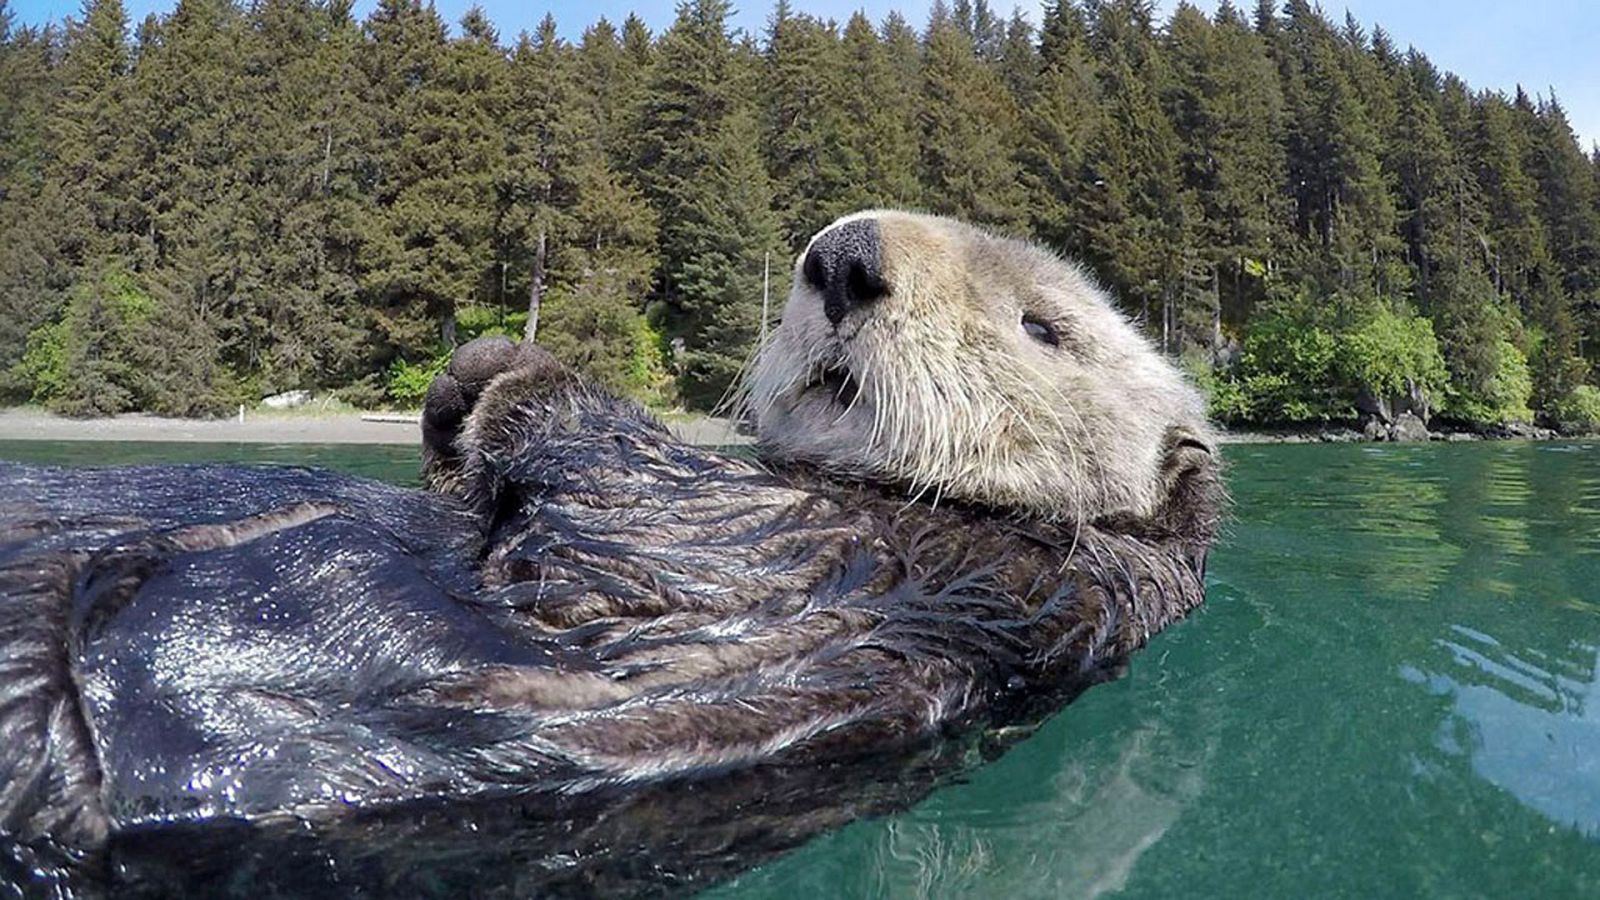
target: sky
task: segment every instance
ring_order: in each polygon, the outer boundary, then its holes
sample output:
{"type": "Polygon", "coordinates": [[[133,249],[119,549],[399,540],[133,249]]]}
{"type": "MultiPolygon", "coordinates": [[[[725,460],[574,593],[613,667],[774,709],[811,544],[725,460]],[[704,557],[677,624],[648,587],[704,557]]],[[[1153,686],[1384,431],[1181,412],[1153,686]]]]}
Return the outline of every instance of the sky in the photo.
{"type": "MultiPolygon", "coordinates": [[[[1346,8],[1369,28],[1375,22],[1385,27],[1398,47],[1418,46],[1440,69],[1455,72],[1475,88],[1491,88],[1510,92],[1520,83],[1531,93],[1548,96],[1552,90],[1562,103],[1584,148],[1600,143],[1600,43],[1600,4],[1590,0],[1350,0],[1322,3],[1332,19],[1342,23],[1346,8]]],[[[601,15],[619,22],[634,10],[656,31],[670,24],[676,4],[670,0],[551,0],[531,3],[514,0],[481,0],[480,4],[506,40],[535,26],[547,11],[554,14],[564,35],[574,37],[601,15]]],[[[843,21],[859,7],[876,21],[897,7],[919,28],[932,0],[790,0],[794,10],[843,21]]],[[[11,0],[9,5],[20,24],[36,24],[78,13],[79,0],[11,0]]],[[[734,25],[757,34],[763,30],[772,3],[735,1],[734,25]]],[[[174,0],[124,0],[134,23],[150,12],[168,12],[174,0]]],[[[440,11],[453,22],[472,4],[468,0],[435,0],[440,11]]],[[[1041,0],[1023,0],[1022,11],[1037,23],[1041,0]]],[[[1217,0],[1190,0],[1208,13],[1216,8],[1217,0]]],[[[1176,0],[1159,0],[1162,18],[1176,6],[1176,0]]],[[[356,0],[357,12],[364,15],[374,0],[356,0]]],[[[990,0],[997,9],[1007,9],[1006,0],[990,0]]],[[[1254,2],[1234,0],[1242,8],[1253,8],[1254,2]]]]}

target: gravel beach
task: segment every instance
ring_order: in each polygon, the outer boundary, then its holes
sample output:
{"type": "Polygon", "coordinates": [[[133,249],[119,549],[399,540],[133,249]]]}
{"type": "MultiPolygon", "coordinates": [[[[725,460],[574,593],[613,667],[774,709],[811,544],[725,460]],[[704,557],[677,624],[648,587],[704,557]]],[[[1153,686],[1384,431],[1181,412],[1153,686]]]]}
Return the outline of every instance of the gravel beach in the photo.
{"type": "MultiPolygon", "coordinates": [[[[275,415],[271,413],[246,413],[245,417],[213,420],[177,419],[135,414],[95,419],[67,419],[35,408],[0,409],[0,440],[244,443],[373,444],[417,444],[421,437],[415,414],[381,414],[275,415]]],[[[676,435],[692,443],[707,445],[733,445],[749,443],[749,438],[736,433],[728,420],[709,418],[690,418],[666,422],[676,435]]]]}

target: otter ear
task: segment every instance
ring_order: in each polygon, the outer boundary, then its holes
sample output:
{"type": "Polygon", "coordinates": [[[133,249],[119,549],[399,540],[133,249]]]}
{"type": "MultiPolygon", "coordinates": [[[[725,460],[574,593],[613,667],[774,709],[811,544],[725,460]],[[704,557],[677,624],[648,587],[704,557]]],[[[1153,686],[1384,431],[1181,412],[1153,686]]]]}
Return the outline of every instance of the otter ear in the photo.
{"type": "Polygon", "coordinates": [[[1157,518],[1170,530],[1184,539],[1208,543],[1214,538],[1227,502],[1222,475],[1222,464],[1215,435],[1184,426],[1174,426],[1168,430],[1163,445],[1161,476],[1165,499],[1157,518]]]}

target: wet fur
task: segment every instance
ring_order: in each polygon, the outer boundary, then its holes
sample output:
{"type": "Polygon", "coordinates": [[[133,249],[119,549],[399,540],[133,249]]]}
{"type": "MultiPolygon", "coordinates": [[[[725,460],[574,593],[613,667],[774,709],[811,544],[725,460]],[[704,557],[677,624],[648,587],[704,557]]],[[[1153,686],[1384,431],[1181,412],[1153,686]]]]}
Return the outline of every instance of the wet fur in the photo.
{"type": "Polygon", "coordinates": [[[855,817],[907,803],[971,761],[970,738],[1038,718],[1119,669],[1133,650],[1202,601],[1204,561],[1222,501],[1212,453],[1173,428],[1152,449],[1161,500],[1146,510],[1059,521],[995,501],[909,502],[902,485],[842,479],[810,465],[763,463],[681,444],[638,406],[613,398],[535,352],[490,379],[444,452],[430,442],[427,472],[438,492],[406,490],[313,470],[207,466],[76,471],[0,464],[0,885],[44,893],[342,895],[355,886],[386,894],[664,893],[706,884],[855,817]]]}
{"type": "MultiPolygon", "coordinates": [[[[136,848],[205,825],[235,823],[261,841],[296,822],[340,834],[361,813],[525,795],[605,797],[779,764],[887,765],[948,734],[1009,722],[1041,696],[1061,697],[1102,678],[1151,635],[1201,602],[1201,565],[1217,505],[1211,467],[1184,468],[1164,515],[1120,529],[1069,529],[961,506],[908,505],[897,492],[831,481],[809,469],[777,470],[678,443],[644,413],[559,371],[521,370],[495,382],[473,419],[461,501],[308,470],[199,467],[85,471],[0,466],[0,633],[6,677],[0,683],[0,820],[14,862],[70,880],[106,870],[108,855],[153,866],[136,848]]],[[[840,816],[818,790],[817,819],[791,822],[783,847],[840,816]]],[[[700,872],[710,861],[671,857],[686,872],[700,872]]]]}

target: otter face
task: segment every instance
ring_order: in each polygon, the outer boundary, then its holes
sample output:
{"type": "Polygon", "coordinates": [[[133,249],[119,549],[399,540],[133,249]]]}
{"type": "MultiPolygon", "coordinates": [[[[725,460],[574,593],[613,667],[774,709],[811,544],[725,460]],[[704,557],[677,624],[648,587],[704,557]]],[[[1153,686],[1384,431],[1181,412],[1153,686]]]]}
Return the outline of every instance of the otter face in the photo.
{"type": "Polygon", "coordinates": [[[800,258],[781,322],[759,353],[747,384],[761,446],[774,459],[811,463],[841,476],[903,484],[914,490],[1018,511],[1035,518],[1085,521],[1108,515],[1153,516],[1172,488],[1178,457],[1210,457],[1213,441],[1200,394],[1145,340],[1080,268],[1039,247],[940,217],[877,209],[842,218],[815,236],[800,258]]]}

